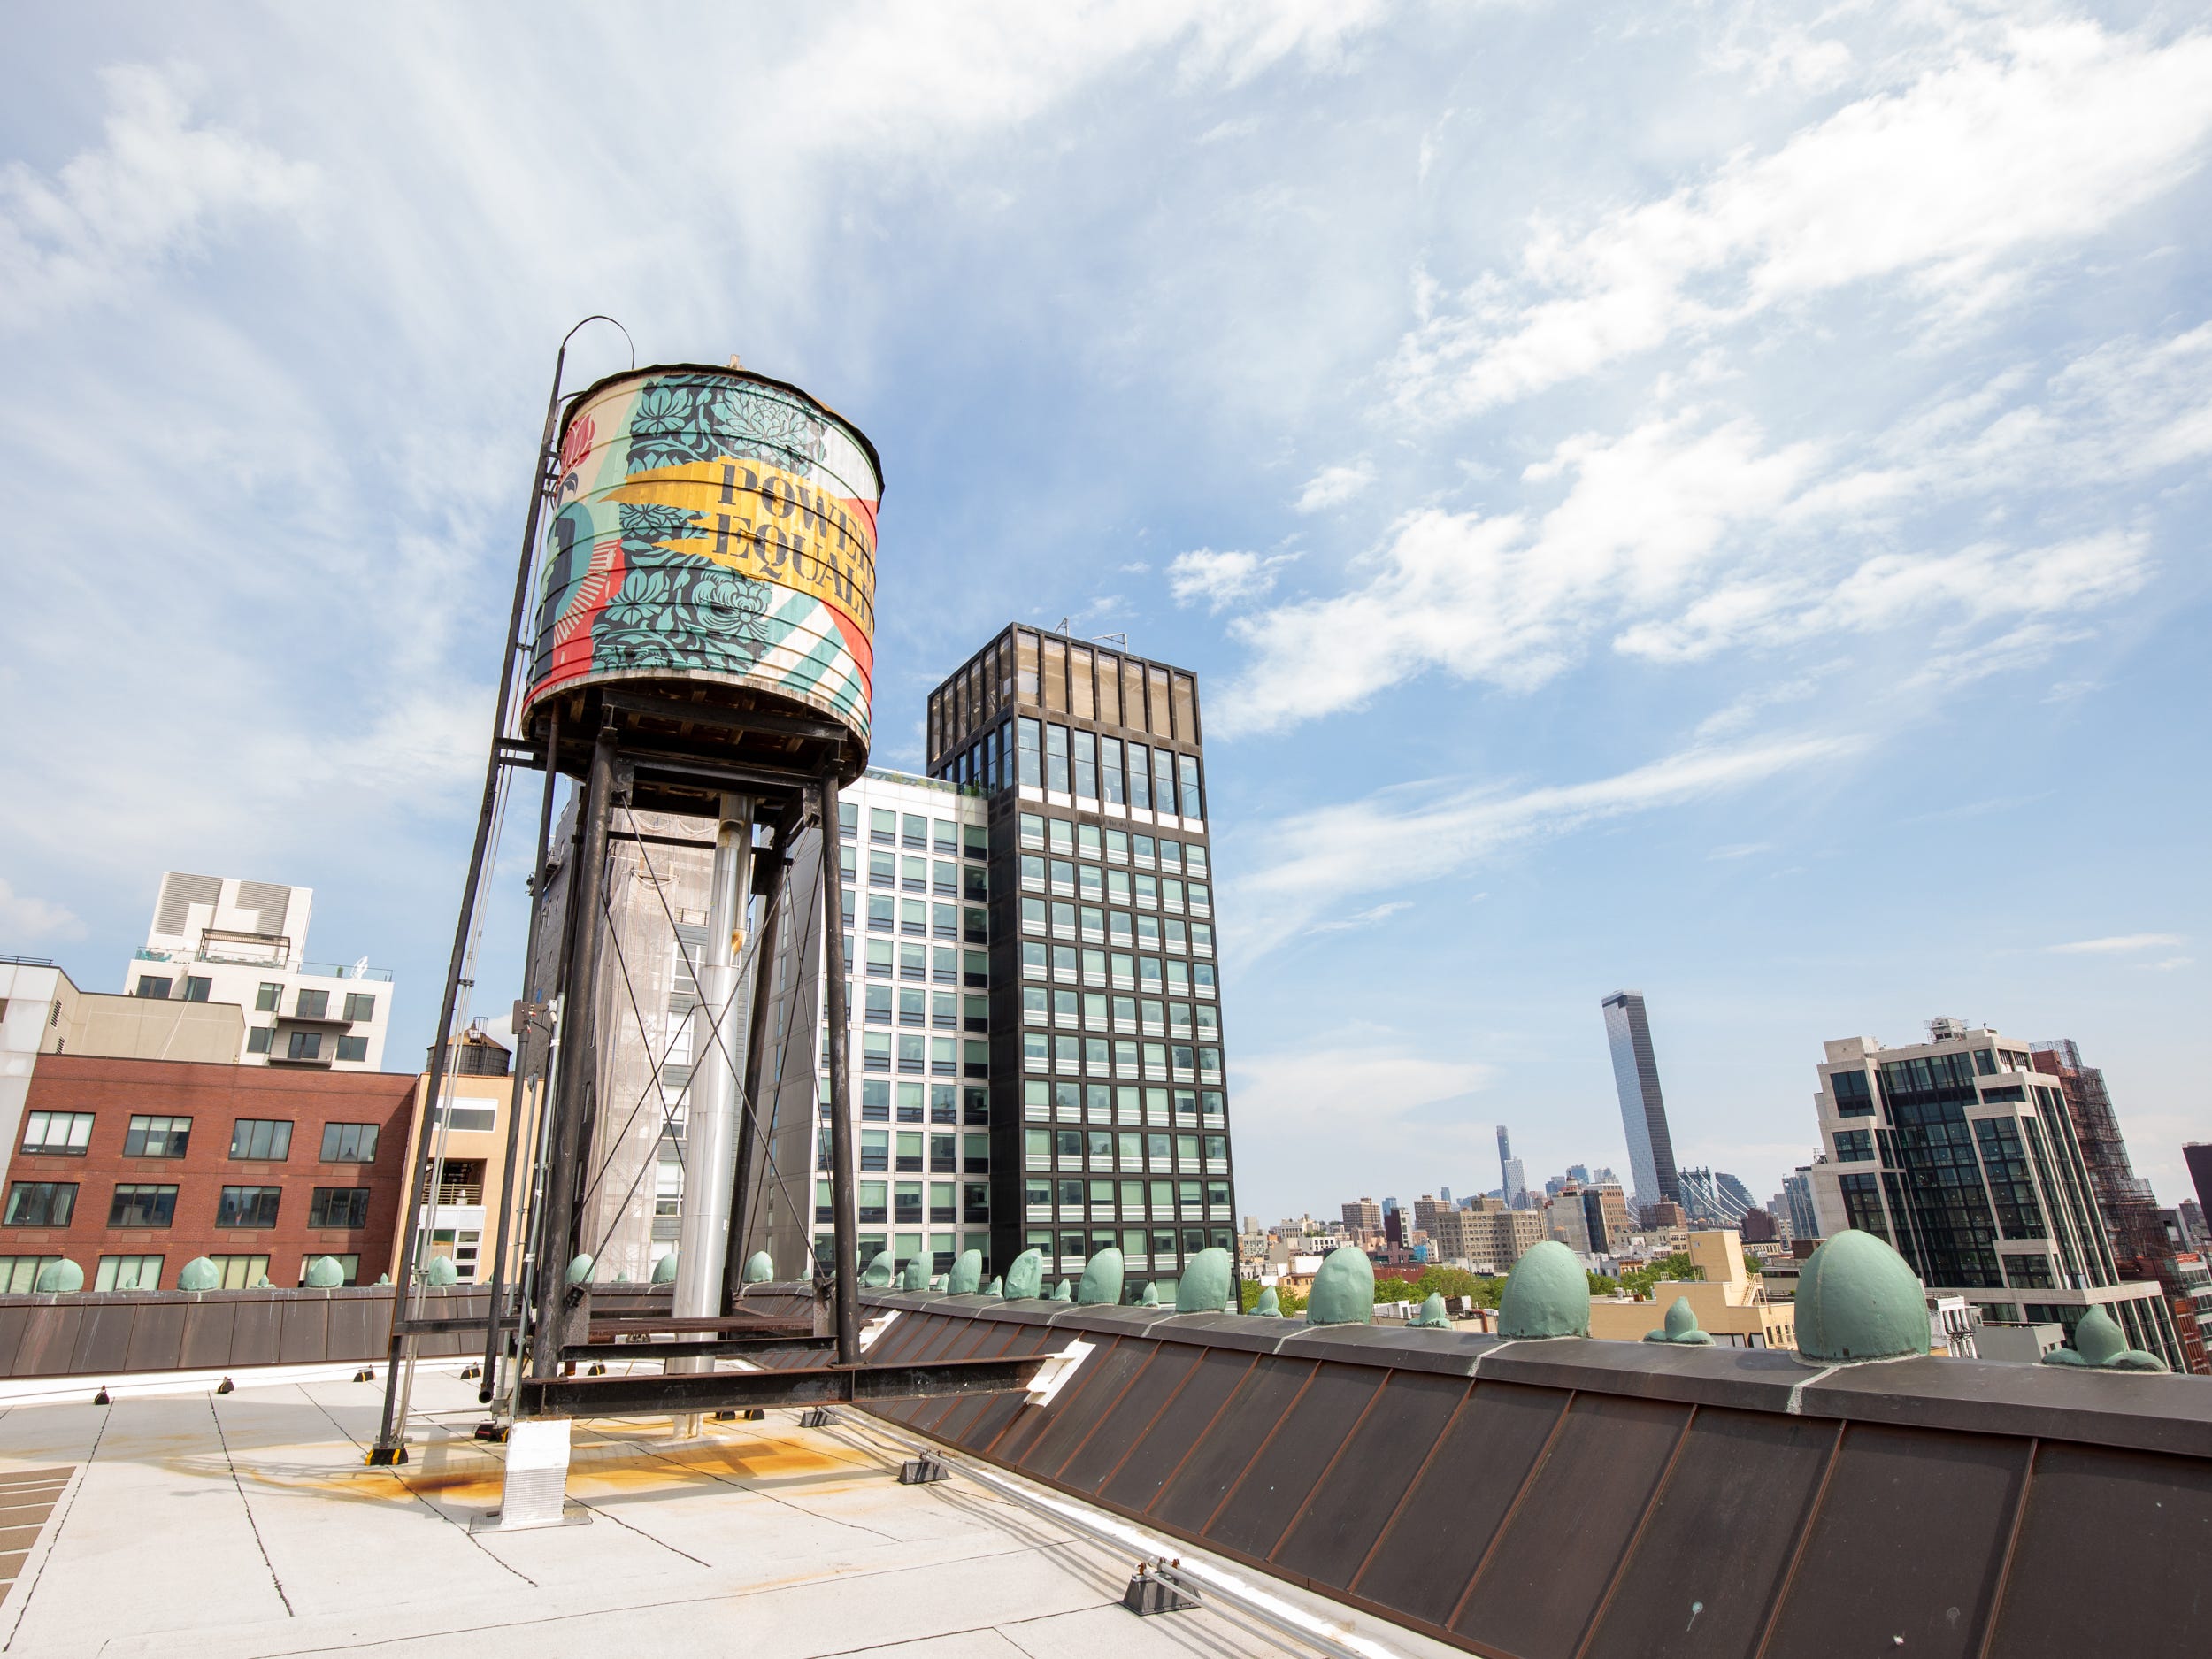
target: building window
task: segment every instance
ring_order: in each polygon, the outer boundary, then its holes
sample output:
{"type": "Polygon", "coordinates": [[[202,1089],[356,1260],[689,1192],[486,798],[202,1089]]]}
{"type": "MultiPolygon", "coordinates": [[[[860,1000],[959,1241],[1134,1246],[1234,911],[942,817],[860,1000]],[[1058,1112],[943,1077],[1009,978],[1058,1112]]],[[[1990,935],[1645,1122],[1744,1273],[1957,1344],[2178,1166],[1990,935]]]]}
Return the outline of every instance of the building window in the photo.
{"type": "Polygon", "coordinates": [[[328,992],[321,989],[311,989],[303,987],[296,992],[295,1013],[296,1018],[319,1019],[326,1018],[328,1004],[328,992]]]}
{"type": "Polygon", "coordinates": [[[94,1119],[92,1113],[36,1111],[26,1115],[21,1152],[35,1156],[82,1155],[86,1149],[94,1119]]]}
{"type": "Polygon", "coordinates": [[[229,1156],[234,1160],[281,1162],[288,1157],[293,1126],[291,1120],[240,1119],[234,1122],[229,1156]]]}
{"type": "Polygon", "coordinates": [[[1861,1069],[1832,1073],[1831,1086],[1839,1117],[1871,1117],[1874,1108],[1867,1073],[1861,1069]]]}
{"type": "Polygon", "coordinates": [[[374,1018],[376,1000],[374,994],[358,993],[346,994],[343,1007],[343,1017],[349,1021],[373,1021],[374,1018]]]}
{"type": "Polygon", "coordinates": [[[102,1292],[158,1289],[165,1257],[159,1254],[136,1256],[104,1256],[99,1258],[92,1289],[102,1292]]]}
{"type": "MultiPolygon", "coordinates": [[[[211,979],[201,976],[188,976],[183,979],[182,1000],[192,1002],[207,1002],[211,990],[211,979]]],[[[156,1261],[157,1269],[158,1258],[146,1258],[156,1261]]]]}
{"type": "Polygon", "coordinates": [[[226,1186],[221,1189],[216,1224],[219,1228],[257,1228],[275,1226],[282,1190],[280,1187],[256,1186],[226,1186]]]}
{"type": "Polygon", "coordinates": [[[274,1028],[267,1026],[256,1026],[247,1032],[246,1051],[250,1054],[266,1055],[270,1050],[274,1028]]]}
{"type": "Polygon", "coordinates": [[[114,1188],[108,1220],[110,1228],[137,1227],[150,1228],[166,1227],[172,1225],[178,1187],[173,1184],[119,1184],[114,1188]]]}
{"type": "Polygon", "coordinates": [[[1838,1131],[1835,1136],[1838,1162],[1871,1162],[1874,1156],[1870,1131],[1838,1131]]]}
{"type": "Polygon", "coordinates": [[[311,1060],[320,1058],[320,1037],[319,1033],[295,1030],[288,1035],[288,1057],[296,1060],[311,1060]]]}
{"type": "Polygon", "coordinates": [[[377,1153],[379,1125],[356,1123],[331,1123],[325,1125],[319,1155],[321,1162],[374,1163],[377,1153]]]}
{"type": "Polygon", "coordinates": [[[134,1115],[130,1118],[124,1148],[126,1157],[159,1158],[182,1157],[187,1153],[192,1120],[189,1117],[134,1115]]]}
{"type": "Polygon", "coordinates": [[[169,978],[142,975],[137,980],[134,992],[136,996],[156,1000],[167,1000],[171,994],[173,980],[169,978]]]}
{"type": "Polygon", "coordinates": [[[362,1036],[342,1035],[336,1041],[336,1059],[340,1062],[366,1062],[369,1040],[362,1036]]]}
{"type": "Polygon", "coordinates": [[[31,1294],[35,1291],[37,1274],[48,1264],[61,1260],[58,1256],[0,1256],[0,1294],[31,1294]]]}
{"type": "Polygon", "coordinates": [[[65,1228],[70,1225],[78,1190],[77,1183],[19,1181],[10,1186],[4,1220],[8,1226],[65,1228]]]}
{"type": "MultiPolygon", "coordinates": [[[[366,1226],[369,1189],[365,1187],[318,1187],[312,1190],[308,1225],[311,1229],[357,1230],[366,1226]]],[[[275,1207],[273,1201],[269,1209],[273,1221],[275,1207]]],[[[257,1189],[273,1193],[277,1189],[257,1189]]]]}
{"type": "Polygon", "coordinates": [[[267,1255],[229,1254],[209,1256],[219,1275],[219,1289],[233,1290],[254,1287],[259,1279],[265,1277],[270,1259],[267,1255]]]}
{"type": "Polygon", "coordinates": [[[280,983],[272,982],[262,982],[258,987],[255,1006],[257,1011],[273,1012],[279,1009],[282,987],[280,983]]]}

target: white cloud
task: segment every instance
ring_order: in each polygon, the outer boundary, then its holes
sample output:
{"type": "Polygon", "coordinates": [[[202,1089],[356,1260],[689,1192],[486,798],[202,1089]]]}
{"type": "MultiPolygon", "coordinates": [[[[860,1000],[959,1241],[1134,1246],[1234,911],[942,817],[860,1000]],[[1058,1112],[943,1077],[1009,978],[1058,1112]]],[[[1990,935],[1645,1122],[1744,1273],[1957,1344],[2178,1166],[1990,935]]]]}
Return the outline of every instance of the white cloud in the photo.
{"type": "Polygon", "coordinates": [[[102,146],[73,156],[50,180],[19,161],[0,173],[0,314],[12,327],[29,326],[69,306],[110,297],[124,284],[169,257],[189,255],[224,219],[242,212],[283,213],[303,207],[315,189],[316,171],[223,127],[193,123],[186,84],[177,74],[142,65],[103,71],[111,105],[102,146]]]}
{"type": "Polygon", "coordinates": [[[1170,590],[1178,605],[1188,605],[1202,599],[1214,612],[1235,603],[1262,596],[1273,588],[1279,568],[1295,560],[1297,554],[1261,555],[1248,551],[1199,549],[1178,554],[1168,567],[1170,590]]]}
{"type": "Polygon", "coordinates": [[[1384,902],[1347,917],[1313,926],[1305,930],[1309,936],[1355,930],[1374,925],[1412,908],[1411,901],[1399,900],[1384,902]]]}
{"type": "Polygon", "coordinates": [[[1616,359],[1852,284],[1894,278],[1941,315],[1971,315],[2012,293],[2039,260],[2078,244],[2194,172],[2212,128],[2212,35],[2191,35],[2163,46],[2070,20],[2014,29],[1994,50],[1969,46],[1904,87],[1855,100],[1765,155],[1741,155],[1667,197],[1615,211],[1579,233],[1549,222],[1535,226],[1514,278],[1487,274],[1401,343],[1394,371],[1401,408],[1421,416],[1489,409],[1600,370],[1616,359]]]}
{"type": "Polygon", "coordinates": [[[1716,847],[1707,855],[1709,861],[1734,861],[1771,850],[1771,844],[1763,841],[1729,844],[1716,847]]]}
{"type": "Polygon", "coordinates": [[[2185,942],[2182,936],[2171,933],[2140,933],[2102,937],[2045,947],[2048,952],[2062,954],[2124,954],[2155,949],[2177,947],[2185,942]]]}
{"type": "Polygon", "coordinates": [[[1294,506],[1297,513],[1310,514],[1342,504],[1361,494],[1373,483],[1375,475],[1371,464],[1363,460],[1352,464],[1326,465],[1306,483],[1294,506]]]}
{"type": "Polygon", "coordinates": [[[1571,438],[1529,473],[1537,483],[1571,473],[1573,488],[1540,521],[1422,508],[1398,519],[1383,548],[1359,567],[1366,580],[1347,595],[1284,606],[1238,622],[1235,632],[1256,649],[1256,662],[1217,700],[1217,730],[1271,730],[1358,705],[1386,687],[1430,668],[1524,690],[1547,681],[1575,659],[1596,618],[1624,603],[1647,607],[1672,596],[1695,577],[1738,522],[1772,514],[1810,475],[1815,454],[1807,445],[1765,450],[1757,427],[1747,419],[1701,427],[1694,413],[1647,422],[1620,439],[1571,438]]]}
{"type": "MultiPolygon", "coordinates": [[[[1477,1062],[1443,1059],[1414,1051],[1392,1033],[1337,1033],[1322,1044],[1291,1051],[1250,1053],[1233,1059],[1240,1124],[1257,1126],[1270,1141],[1341,1146],[1349,1124],[1358,1128],[1358,1151],[1377,1153],[1379,1162],[1400,1156],[1401,1148],[1390,1127],[1427,1102],[1481,1089],[1494,1075],[1494,1069],[1477,1062]]],[[[1425,1144],[1434,1143],[1432,1133],[1417,1137],[1425,1144]]]]}
{"type": "Polygon", "coordinates": [[[2149,963],[2135,964],[2139,967],[2151,972],[2170,972],[2193,965],[2195,958],[2185,956],[2177,956],[2149,963]]]}
{"type": "Polygon", "coordinates": [[[1849,735],[1774,738],[1731,749],[1693,748],[1614,776],[1579,784],[1542,786],[1523,789],[1403,787],[1359,801],[1307,810],[1263,846],[1256,873],[1233,884],[1240,919],[1234,941],[1240,950],[1258,956],[1312,926],[1313,918],[1335,900],[1360,894],[1404,888],[1448,877],[1517,842],[1563,833],[1594,822],[1683,803],[1769,781],[1792,771],[1849,757],[1861,744],[1849,735]],[[1361,849],[1355,862],[1343,856],[1348,846],[1361,849]]]}
{"type": "Polygon", "coordinates": [[[17,895],[9,882],[0,878],[0,937],[28,941],[50,937],[80,937],[86,931],[79,919],[67,907],[27,895],[17,895]]]}

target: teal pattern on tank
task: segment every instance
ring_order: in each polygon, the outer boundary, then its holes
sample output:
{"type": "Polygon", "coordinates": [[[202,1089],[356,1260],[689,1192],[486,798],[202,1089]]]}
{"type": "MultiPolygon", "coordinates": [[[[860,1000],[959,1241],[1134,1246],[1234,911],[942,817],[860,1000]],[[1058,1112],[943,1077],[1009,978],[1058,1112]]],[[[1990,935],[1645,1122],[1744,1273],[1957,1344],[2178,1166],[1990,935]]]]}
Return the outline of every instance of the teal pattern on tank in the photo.
{"type": "Polygon", "coordinates": [[[644,384],[630,419],[626,470],[630,473],[717,458],[757,459],[792,472],[805,472],[823,457],[823,421],[796,402],[764,387],[720,376],[679,373],[644,384]]]}
{"type": "Polygon", "coordinates": [[[594,669],[671,667],[744,673],[756,664],[766,645],[759,625],[771,603],[769,587],[697,554],[659,544],[704,540],[697,513],[655,503],[618,504],[624,574],[619,587],[593,623],[594,669]]]}

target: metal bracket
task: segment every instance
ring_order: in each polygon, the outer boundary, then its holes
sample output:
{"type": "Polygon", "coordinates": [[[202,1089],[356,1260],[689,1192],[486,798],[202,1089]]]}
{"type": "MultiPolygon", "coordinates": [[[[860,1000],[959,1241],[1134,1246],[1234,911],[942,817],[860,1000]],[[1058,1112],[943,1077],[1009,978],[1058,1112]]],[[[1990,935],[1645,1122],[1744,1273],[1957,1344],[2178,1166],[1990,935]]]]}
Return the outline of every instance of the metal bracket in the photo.
{"type": "Polygon", "coordinates": [[[1156,1573],[1148,1563],[1140,1563],[1125,1592],[1121,1605],[1141,1617],[1198,1609],[1201,1605],[1198,1596],[1170,1576],[1171,1570],[1165,1563],[1156,1573]]]}
{"type": "Polygon", "coordinates": [[[909,1486],[940,1483],[950,1479],[950,1471],[943,1464],[927,1455],[918,1459],[902,1462],[897,1477],[899,1485],[909,1486]]]}

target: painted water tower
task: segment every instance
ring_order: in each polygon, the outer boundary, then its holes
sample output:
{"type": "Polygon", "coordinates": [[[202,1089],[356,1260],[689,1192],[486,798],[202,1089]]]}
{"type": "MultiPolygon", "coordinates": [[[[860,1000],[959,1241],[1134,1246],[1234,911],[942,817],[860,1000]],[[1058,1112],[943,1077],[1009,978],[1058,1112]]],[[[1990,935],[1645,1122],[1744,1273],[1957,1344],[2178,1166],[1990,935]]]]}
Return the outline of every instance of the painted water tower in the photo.
{"type": "MultiPolygon", "coordinates": [[[[736,367],[674,365],[633,370],[600,380],[571,401],[561,425],[541,564],[523,730],[557,734],[558,770],[581,773],[595,734],[612,720],[631,746],[804,770],[827,763],[833,745],[842,781],[856,777],[869,754],[877,513],[883,483],[876,449],[856,426],[797,387],[736,367]]],[[[697,810],[677,781],[664,775],[654,805],[697,810]]]]}

